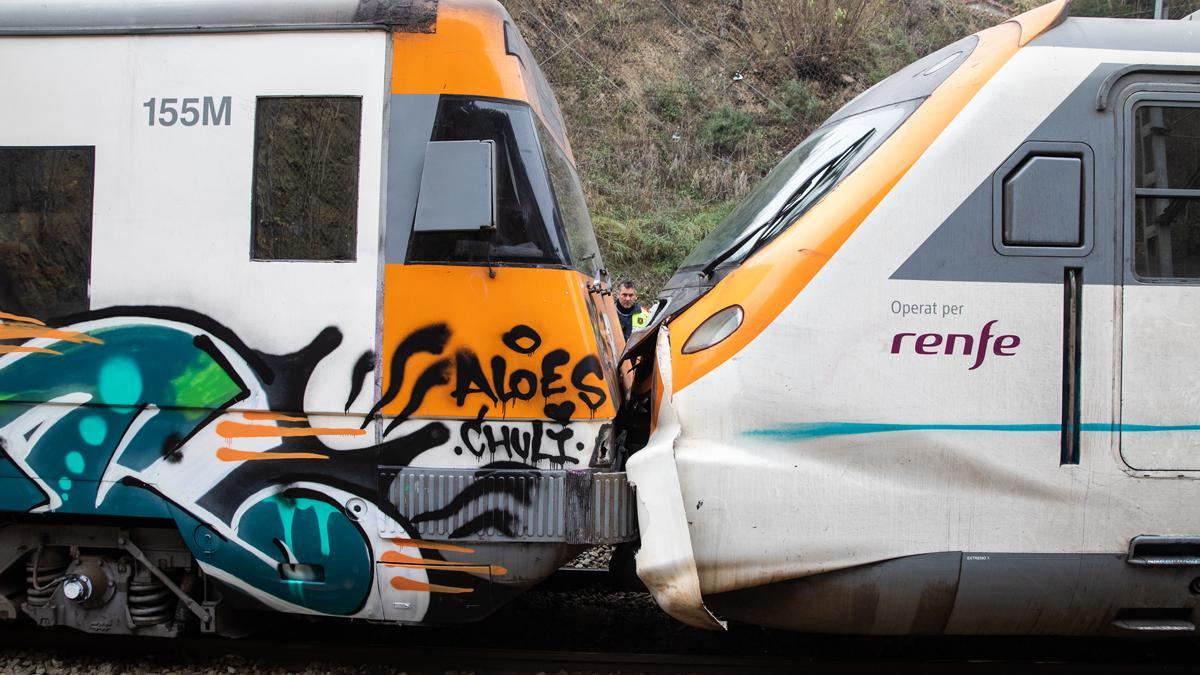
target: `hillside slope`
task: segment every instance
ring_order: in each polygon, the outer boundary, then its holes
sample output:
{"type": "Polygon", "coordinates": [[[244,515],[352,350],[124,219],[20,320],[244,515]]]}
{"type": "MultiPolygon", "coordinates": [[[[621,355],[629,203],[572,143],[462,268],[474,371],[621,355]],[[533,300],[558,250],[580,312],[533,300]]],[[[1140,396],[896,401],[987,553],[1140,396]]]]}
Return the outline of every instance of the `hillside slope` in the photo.
{"type": "MultiPolygon", "coordinates": [[[[634,278],[646,295],[655,292],[691,249],[776,162],[840,105],[902,66],[961,37],[1002,21],[1011,13],[1040,4],[1039,0],[592,0],[504,0],[560,99],[608,268],[615,279],[634,278]]],[[[1154,0],[1075,0],[1072,14],[1152,17],[1154,0]]],[[[1174,17],[1200,9],[1200,0],[1170,0],[1174,17]]]]}

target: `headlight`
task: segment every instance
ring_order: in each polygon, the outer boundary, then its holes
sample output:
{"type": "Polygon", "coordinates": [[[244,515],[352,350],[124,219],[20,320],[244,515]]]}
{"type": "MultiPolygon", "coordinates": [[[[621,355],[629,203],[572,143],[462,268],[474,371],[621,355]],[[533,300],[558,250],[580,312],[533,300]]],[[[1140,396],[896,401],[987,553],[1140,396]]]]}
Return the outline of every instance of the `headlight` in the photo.
{"type": "Polygon", "coordinates": [[[701,351],[722,342],[736,331],[743,322],[744,313],[741,307],[734,305],[721,310],[710,317],[699,326],[686,341],[682,349],[682,354],[689,354],[701,351]]]}

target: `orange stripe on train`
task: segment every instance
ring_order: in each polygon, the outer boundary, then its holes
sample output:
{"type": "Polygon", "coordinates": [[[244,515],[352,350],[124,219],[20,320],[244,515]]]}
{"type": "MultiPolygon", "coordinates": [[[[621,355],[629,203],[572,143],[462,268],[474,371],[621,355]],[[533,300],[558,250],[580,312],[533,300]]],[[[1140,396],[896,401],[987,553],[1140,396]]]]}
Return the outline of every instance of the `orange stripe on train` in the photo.
{"type": "Polygon", "coordinates": [[[413,580],[402,576],[391,578],[390,585],[397,590],[424,591],[424,592],[453,594],[470,593],[474,590],[469,588],[456,587],[426,583],[413,580]]]}
{"type": "Polygon", "coordinates": [[[217,459],[224,462],[249,461],[270,461],[310,459],[317,460],[328,460],[330,456],[313,453],[298,452],[294,453],[282,453],[247,451],[242,451],[226,447],[217,449],[216,455],[217,459]]]}
{"type": "Polygon", "coordinates": [[[51,349],[32,347],[22,346],[0,345],[0,354],[19,353],[30,353],[54,355],[60,355],[62,353],[51,349]]]}
{"type": "Polygon", "coordinates": [[[223,421],[216,426],[217,435],[227,439],[240,438],[273,438],[296,437],[335,436],[366,436],[366,431],[362,429],[348,428],[295,428],[266,425],[245,424],[227,421],[223,421]]]}
{"type": "Polygon", "coordinates": [[[31,324],[41,326],[45,325],[43,322],[34,318],[21,316],[4,312],[0,312],[0,320],[13,321],[21,323],[31,324]]]}
{"type": "Polygon", "coordinates": [[[0,324],[0,339],[34,339],[41,338],[50,339],[73,343],[80,343],[103,344],[103,340],[91,336],[84,333],[46,328],[35,326],[16,326],[9,324],[0,324]]]}
{"type": "Polygon", "coordinates": [[[979,42],[970,56],[890,138],[850,176],[803,217],[803,227],[791,227],[736,269],[693,305],[671,322],[673,392],[679,392],[738,353],[768,326],[796,298],[973,97],[1025,43],[1052,25],[1061,16],[1066,0],[1056,0],[1004,24],[978,33],[979,42]],[[745,312],[745,322],[732,336],[707,350],[685,355],[681,350],[688,337],[710,316],[731,305],[740,305],[745,312]]]}

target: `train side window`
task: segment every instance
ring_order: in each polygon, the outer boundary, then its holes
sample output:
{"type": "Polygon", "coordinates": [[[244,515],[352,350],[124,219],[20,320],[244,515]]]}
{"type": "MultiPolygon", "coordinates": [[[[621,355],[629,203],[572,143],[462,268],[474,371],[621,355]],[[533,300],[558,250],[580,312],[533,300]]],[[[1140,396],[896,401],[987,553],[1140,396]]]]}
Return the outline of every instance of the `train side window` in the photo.
{"type": "Polygon", "coordinates": [[[94,189],[95,147],[0,147],[0,311],[40,319],[64,316],[88,310],[94,189]]]}
{"type": "Polygon", "coordinates": [[[259,97],[256,110],[251,258],[260,261],[354,261],[356,256],[359,163],[361,136],[361,97],[330,96],[326,97],[259,97]]]}
{"type": "Polygon", "coordinates": [[[993,246],[1002,255],[1025,256],[1081,257],[1088,255],[1092,249],[1094,170],[1094,154],[1088,145],[1074,142],[1026,142],[996,172],[993,185],[993,246]]]}
{"type": "Polygon", "coordinates": [[[1200,278],[1200,105],[1153,105],[1136,106],[1133,118],[1135,126],[1134,211],[1134,273],[1143,278],[1200,278]]]}

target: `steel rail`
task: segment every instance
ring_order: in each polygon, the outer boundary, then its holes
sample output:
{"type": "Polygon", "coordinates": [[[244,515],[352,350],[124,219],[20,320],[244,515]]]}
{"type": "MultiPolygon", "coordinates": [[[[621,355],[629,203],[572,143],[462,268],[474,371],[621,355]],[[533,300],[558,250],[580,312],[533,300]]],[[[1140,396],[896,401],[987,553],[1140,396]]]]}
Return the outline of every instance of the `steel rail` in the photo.
{"type": "MultiPolygon", "coordinates": [[[[146,670],[178,669],[181,664],[230,667],[247,672],[280,668],[303,670],[310,665],[392,668],[409,672],[471,671],[478,674],[538,672],[603,673],[821,673],[878,675],[885,672],[957,673],[1196,673],[1192,659],[1137,659],[1097,662],[1084,644],[1076,655],[994,657],[977,658],[953,648],[943,653],[938,645],[955,641],[953,637],[902,645],[897,655],[872,654],[872,649],[855,649],[856,639],[830,636],[833,649],[787,657],[615,652],[608,653],[546,649],[469,647],[475,633],[470,627],[455,628],[459,645],[423,644],[429,629],[393,628],[394,640],[379,641],[380,632],[361,622],[346,624],[343,630],[330,631],[316,626],[298,629],[295,634],[277,634],[267,638],[233,639],[205,636],[163,639],[82,634],[68,629],[42,629],[14,624],[0,629],[0,659],[18,652],[25,658],[57,659],[59,670],[96,668],[96,660],[112,659],[125,672],[135,672],[139,665],[130,661],[149,661],[146,670]],[[354,626],[373,639],[358,641],[354,626]],[[85,663],[73,664],[70,659],[86,659],[85,663]]],[[[880,638],[860,638],[861,646],[880,638]]]]}

